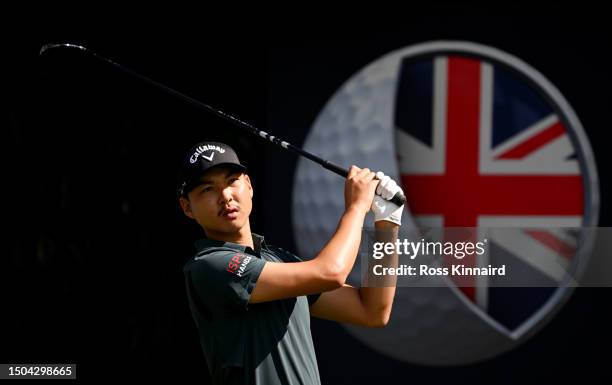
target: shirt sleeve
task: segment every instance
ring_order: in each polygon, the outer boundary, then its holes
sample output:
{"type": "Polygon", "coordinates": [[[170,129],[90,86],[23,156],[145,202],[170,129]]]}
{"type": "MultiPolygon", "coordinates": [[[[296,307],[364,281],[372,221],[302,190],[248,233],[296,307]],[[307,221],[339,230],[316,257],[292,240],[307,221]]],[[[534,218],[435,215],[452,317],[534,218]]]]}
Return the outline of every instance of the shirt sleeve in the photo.
{"type": "MultiPolygon", "coordinates": [[[[273,247],[277,253],[277,254],[285,263],[302,262],[305,261],[296,255],[285,250],[279,247],[273,247]]],[[[307,299],[310,307],[317,301],[321,294],[322,293],[314,293],[316,294],[307,295],[307,299]]]]}
{"type": "Polygon", "coordinates": [[[251,294],[266,261],[249,254],[229,251],[216,251],[208,254],[196,256],[191,268],[190,273],[195,289],[201,297],[232,307],[247,308],[251,294]]]}

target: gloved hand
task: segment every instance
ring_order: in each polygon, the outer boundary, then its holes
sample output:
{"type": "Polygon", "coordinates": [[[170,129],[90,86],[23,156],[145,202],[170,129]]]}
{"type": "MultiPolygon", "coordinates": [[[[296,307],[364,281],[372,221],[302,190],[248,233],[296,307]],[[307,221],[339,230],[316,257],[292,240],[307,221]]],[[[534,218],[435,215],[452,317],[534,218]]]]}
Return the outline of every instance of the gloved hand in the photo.
{"type": "Polygon", "coordinates": [[[376,189],[376,195],[375,195],[371,206],[371,210],[374,214],[374,221],[377,222],[383,220],[392,222],[398,225],[401,225],[401,218],[404,206],[398,206],[387,200],[392,198],[401,189],[393,179],[379,171],[376,173],[376,177],[380,180],[376,189]]]}

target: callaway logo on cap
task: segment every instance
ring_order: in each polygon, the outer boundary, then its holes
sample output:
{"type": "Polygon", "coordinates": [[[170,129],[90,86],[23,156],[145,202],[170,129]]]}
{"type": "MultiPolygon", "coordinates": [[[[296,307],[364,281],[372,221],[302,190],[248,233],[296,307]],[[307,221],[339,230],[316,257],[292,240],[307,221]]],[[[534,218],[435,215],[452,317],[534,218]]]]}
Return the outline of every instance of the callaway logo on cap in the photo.
{"type": "Polygon", "coordinates": [[[221,165],[231,165],[246,172],[246,167],[241,164],[235,151],[227,144],[215,142],[200,142],[187,151],[179,172],[178,195],[183,197],[197,185],[201,176],[210,168],[221,165]]]}
{"type": "Polygon", "coordinates": [[[212,162],[215,151],[216,151],[222,154],[227,150],[217,145],[207,144],[196,147],[195,151],[190,158],[190,163],[195,163],[198,159],[199,156],[205,159],[210,162],[212,162]],[[203,153],[208,151],[211,150],[211,152],[208,156],[203,153]]]}

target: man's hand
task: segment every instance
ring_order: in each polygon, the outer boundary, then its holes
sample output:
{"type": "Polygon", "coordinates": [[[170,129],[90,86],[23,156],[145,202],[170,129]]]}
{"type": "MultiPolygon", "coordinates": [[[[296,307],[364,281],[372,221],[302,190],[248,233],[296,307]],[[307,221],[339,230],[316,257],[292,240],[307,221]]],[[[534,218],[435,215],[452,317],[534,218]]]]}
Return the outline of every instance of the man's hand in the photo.
{"type": "Polygon", "coordinates": [[[378,182],[375,178],[376,174],[367,168],[361,169],[353,165],[350,169],[345,184],[345,209],[355,207],[365,214],[369,211],[377,186],[378,182]]]}
{"type": "Polygon", "coordinates": [[[404,206],[398,206],[387,200],[392,198],[401,189],[393,179],[379,171],[376,176],[380,181],[376,189],[376,194],[372,202],[371,209],[374,214],[374,222],[386,221],[401,225],[401,218],[404,206]]]}

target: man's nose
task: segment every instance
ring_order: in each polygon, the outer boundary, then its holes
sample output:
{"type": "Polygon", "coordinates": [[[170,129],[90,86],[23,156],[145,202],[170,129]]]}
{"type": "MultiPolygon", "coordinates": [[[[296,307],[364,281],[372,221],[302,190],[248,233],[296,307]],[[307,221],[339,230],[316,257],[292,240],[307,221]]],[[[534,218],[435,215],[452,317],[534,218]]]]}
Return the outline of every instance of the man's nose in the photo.
{"type": "Polygon", "coordinates": [[[224,187],[221,191],[220,198],[221,203],[224,203],[233,199],[231,188],[229,186],[225,188],[224,187]]]}

